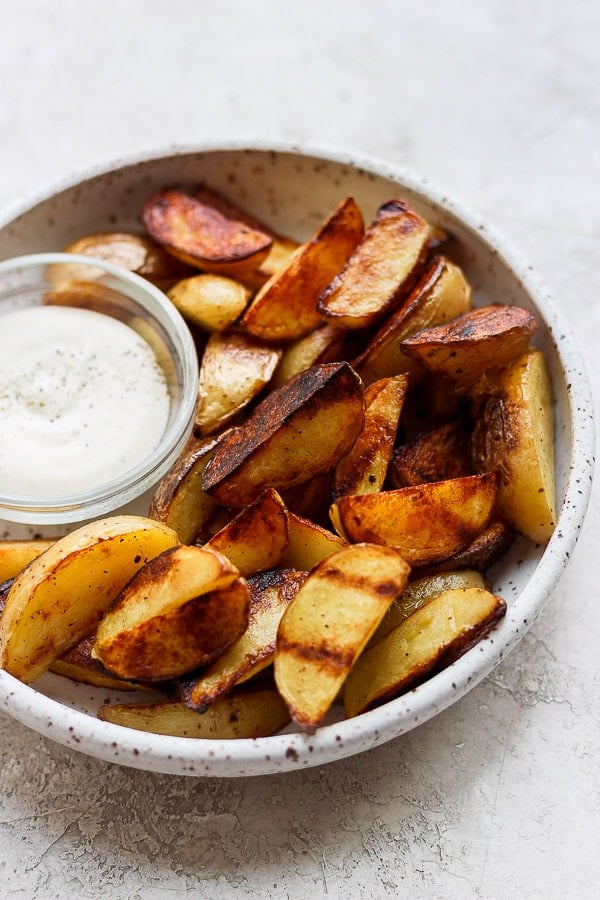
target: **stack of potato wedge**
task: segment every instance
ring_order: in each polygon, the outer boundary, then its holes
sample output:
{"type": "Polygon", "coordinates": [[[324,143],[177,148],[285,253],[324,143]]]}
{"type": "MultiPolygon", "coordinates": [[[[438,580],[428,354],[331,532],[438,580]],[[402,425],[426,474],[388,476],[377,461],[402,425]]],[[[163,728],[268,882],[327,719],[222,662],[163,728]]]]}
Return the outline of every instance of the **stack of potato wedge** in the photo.
{"type": "MultiPolygon", "coordinates": [[[[355,716],[418,685],[486,636],[506,612],[506,603],[492,592],[485,573],[519,534],[534,542],[547,542],[555,524],[552,389],[544,355],[530,344],[537,324],[530,310],[496,305],[473,309],[470,284],[451,257],[452,239],[399,198],[383,203],[367,227],[353,198],[345,197],[303,245],[280,234],[205,186],[165,189],[149,198],[141,214],[147,235],[86,235],[66,249],[112,259],[160,285],[187,320],[201,354],[196,428],[177,463],[157,488],[148,517],[117,516],[92,523],[55,542],[13,542],[0,545],[0,664],[26,683],[48,670],[104,686],[158,693],[139,703],[104,705],[97,714],[107,721],[152,732],[204,738],[262,737],[277,732],[290,721],[311,734],[343,705],[346,716],[355,716]]],[[[75,272],[55,273],[48,302],[103,306],[102,292],[75,272]]]]}

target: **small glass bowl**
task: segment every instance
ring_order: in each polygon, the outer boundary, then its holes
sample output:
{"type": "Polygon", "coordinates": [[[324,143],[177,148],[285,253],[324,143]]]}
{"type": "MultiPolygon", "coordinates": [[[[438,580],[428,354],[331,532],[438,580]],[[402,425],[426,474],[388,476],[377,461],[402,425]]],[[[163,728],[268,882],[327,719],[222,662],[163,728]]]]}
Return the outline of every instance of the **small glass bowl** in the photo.
{"type": "Polygon", "coordinates": [[[57,525],[79,523],[117,512],[147,513],[152,492],[158,482],[175,461],[193,427],[197,402],[198,380],[198,361],[192,337],[182,317],[160,290],[141,277],[103,261],[80,255],[60,253],[42,253],[14,258],[0,263],[0,317],[10,311],[52,302],[94,310],[123,321],[143,337],[152,348],[165,376],[170,398],[168,419],[160,442],[143,460],[121,476],[83,491],[59,496],[37,497],[0,493],[0,519],[31,525],[57,525]]]}

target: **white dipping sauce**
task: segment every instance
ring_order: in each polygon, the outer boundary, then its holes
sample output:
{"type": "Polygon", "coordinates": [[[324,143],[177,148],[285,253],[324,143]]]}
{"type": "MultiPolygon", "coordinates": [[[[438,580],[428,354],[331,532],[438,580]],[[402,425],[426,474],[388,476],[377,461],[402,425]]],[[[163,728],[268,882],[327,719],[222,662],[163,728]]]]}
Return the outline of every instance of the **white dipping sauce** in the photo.
{"type": "Polygon", "coordinates": [[[95,488],[127,472],[153,451],[163,435],[169,414],[169,397],[164,375],[150,346],[131,328],[107,315],[83,309],[55,306],[41,306],[12,311],[0,317],[0,492],[36,497],[59,496],[95,488]]]}

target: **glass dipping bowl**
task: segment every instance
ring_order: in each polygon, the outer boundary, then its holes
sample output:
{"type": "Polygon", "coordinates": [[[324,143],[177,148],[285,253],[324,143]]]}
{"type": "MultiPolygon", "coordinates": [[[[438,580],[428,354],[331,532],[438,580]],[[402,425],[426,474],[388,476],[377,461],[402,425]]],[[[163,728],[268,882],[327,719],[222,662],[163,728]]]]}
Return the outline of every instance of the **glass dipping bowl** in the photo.
{"type": "Polygon", "coordinates": [[[37,497],[0,492],[0,519],[35,526],[81,523],[116,512],[147,514],[152,493],[159,480],[174,463],[193,427],[198,393],[198,361],[192,337],[182,317],[164,294],[152,284],[141,277],[104,261],[85,256],[61,253],[42,253],[13,258],[0,263],[0,328],[5,313],[46,303],[53,297],[59,304],[95,310],[124,322],[141,336],[151,347],[164,374],[169,394],[169,410],[167,422],[158,445],[136,465],[114,479],[71,494],[37,497]],[[67,288],[71,275],[74,279],[67,288]]]}

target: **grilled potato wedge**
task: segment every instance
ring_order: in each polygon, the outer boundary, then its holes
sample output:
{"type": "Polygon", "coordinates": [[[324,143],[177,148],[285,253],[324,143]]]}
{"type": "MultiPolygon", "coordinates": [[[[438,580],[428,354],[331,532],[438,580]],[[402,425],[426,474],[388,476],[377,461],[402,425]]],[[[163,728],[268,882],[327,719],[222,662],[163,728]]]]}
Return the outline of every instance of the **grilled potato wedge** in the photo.
{"type": "Polygon", "coordinates": [[[173,678],[209,662],[220,654],[244,632],[248,622],[249,594],[247,585],[229,560],[214,550],[179,544],[151,561],[131,579],[100,623],[92,654],[107,670],[123,678],[154,682],[173,678]]]}
{"type": "Polygon", "coordinates": [[[203,489],[224,505],[239,507],[251,503],[268,485],[278,489],[291,487],[333,467],[344,453],[348,451],[362,428],[364,420],[364,400],[360,379],[347,363],[333,363],[312,368],[300,374],[269,395],[254,411],[243,426],[236,428],[222,440],[202,474],[203,489]]]}
{"type": "Polygon", "coordinates": [[[366,384],[381,378],[406,372],[416,377],[423,369],[416,360],[406,354],[401,347],[402,341],[424,328],[449,321],[469,310],[471,306],[472,291],[460,268],[441,255],[433,259],[424,272],[404,303],[385,320],[354,364],[366,384]]]}
{"type": "Polygon", "coordinates": [[[168,297],[186,320],[206,331],[222,331],[231,326],[246,308],[251,292],[240,282],[225,276],[209,273],[205,273],[178,281],[168,292],[168,297]]]}
{"type": "Polygon", "coordinates": [[[247,577],[279,565],[289,540],[288,514],[282,499],[274,489],[268,488],[252,503],[240,512],[208,541],[206,546],[223,554],[232,562],[243,576],[247,577]]]}
{"type": "Polygon", "coordinates": [[[272,383],[274,387],[280,387],[285,381],[315,365],[338,361],[344,358],[343,353],[347,332],[333,326],[325,325],[317,328],[304,337],[289,345],[284,349],[280,363],[275,373],[272,383]]]}
{"type": "Polygon", "coordinates": [[[0,583],[13,579],[32,561],[54,544],[56,539],[48,540],[36,539],[32,540],[0,541],[0,583]]]}
{"type": "Polygon", "coordinates": [[[283,613],[295,597],[307,574],[293,569],[278,569],[253,577],[248,581],[251,600],[248,627],[242,636],[197,677],[184,678],[180,683],[181,696],[186,704],[199,712],[204,712],[216,701],[227,694],[233,686],[242,683],[267,667],[273,662],[278,628],[283,613]]]}
{"type": "Polygon", "coordinates": [[[333,498],[349,494],[361,494],[378,492],[383,488],[392,454],[399,420],[409,380],[404,374],[394,378],[383,379],[370,385],[365,391],[365,409],[364,426],[351,449],[339,462],[335,470],[333,480],[333,498]]]}
{"type": "Polygon", "coordinates": [[[274,663],[275,680],[279,691],[286,702],[293,720],[306,732],[314,732],[324,718],[358,657],[393,601],[406,585],[410,569],[404,560],[390,548],[361,544],[345,548],[319,563],[310,574],[283,615],[279,628],[274,663]]]}
{"type": "Polygon", "coordinates": [[[498,505],[500,511],[514,528],[534,541],[547,542],[552,534],[556,520],[556,503],[554,473],[554,444],[552,386],[544,355],[539,350],[531,350],[492,379],[485,378],[478,384],[475,394],[479,401],[476,405],[475,426],[472,437],[472,455],[476,471],[488,468],[499,472],[498,505]]]}
{"type": "Polygon", "coordinates": [[[286,705],[274,689],[261,689],[239,692],[214,703],[203,716],[191,709],[182,702],[174,701],[112,705],[102,705],[98,711],[98,718],[104,721],[145,732],[182,737],[221,740],[247,738],[254,739],[275,734],[288,724],[290,717],[286,705]]]}
{"type": "Polygon", "coordinates": [[[92,651],[95,641],[95,633],[84,638],[52,663],[49,668],[54,673],[78,682],[112,690],[127,691],[147,691],[149,686],[137,682],[120,679],[103,669],[96,660],[92,658],[92,651]]]}
{"type": "Polygon", "coordinates": [[[318,300],[317,310],[331,322],[349,329],[359,329],[374,325],[395,308],[413,285],[415,279],[425,260],[430,234],[429,224],[402,200],[391,200],[380,207],[375,218],[348,262],[325,289],[318,300]]]}
{"type": "MultiPolygon", "coordinates": [[[[168,290],[175,282],[189,273],[189,269],[159,246],[141,235],[130,233],[108,232],[91,234],[77,239],[64,248],[64,252],[88,256],[108,262],[141,276],[164,291],[168,290]]],[[[75,263],[49,265],[46,273],[48,281],[58,289],[70,289],[73,284],[91,279],[104,277],[104,271],[99,268],[96,274],[88,267],[75,263]]]]}
{"type": "Polygon", "coordinates": [[[439,562],[413,568],[413,575],[423,577],[449,571],[460,570],[467,568],[484,572],[497,561],[511,545],[515,538],[515,532],[507,523],[500,519],[495,519],[462,550],[439,562]]]}
{"type": "Polygon", "coordinates": [[[270,380],[278,364],[281,352],[249,335],[235,331],[214,332],[209,338],[202,358],[199,377],[199,399],[195,425],[201,434],[209,434],[223,427],[257,396],[270,380]]]}
{"type": "Polygon", "coordinates": [[[495,626],[505,613],[506,605],[502,599],[480,587],[447,590],[416,611],[363,654],[352,671],[345,685],[344,698],[346,716],[352,717],[396,696],[421,682],[435,671],[447,666],[478,642],[495,626]]]}
{"type": "Polygon", "coordinates": [[[242,317],[240,324],[243,329],[262,339],[279,343],[288,343],[305,335],[323,323],[317,309],[317,302],[322,292],[347,261],[362,237],[364,228],[362,216],[354,200],[349,197],[342,201],[313,237],[296,251],[287,267],[272,277],[258,293],[242,317]]]}
{"type": "Polygon", "coordinates": [[[488,525],[494,506],[497,489],[497,473],[489,472],[484,474],[430,483],[373,494],[352,495],[339,498],[333,505],[331,513],[334,524],[348,540],[355,542],[362,541],[394,547],[413,567],[443,560],[467,546],[488,525]]]}
{"type": "Polygon", "coordinates": [[[217,502],[202,489],[201,475],[219,441],[220,437],[210,437],[199,441],[191,440],[173,467],[164,477],[156,489],[149,512],[150,518],[164,523],[176,531],[181,542],[187,544],[192,542],[204,529],[211,517],[217,502]]]}
{"type": "Polygon", "coordinates": [[[402,622],[419,609],[441,594],[448,590],[462,588],[473,588],[486,589],[487,585],[481,573],[471,569],[463,569],[455,571],[443,571],[438,574],[421,577],[411,580],[400,596],[392,603],[368,645],[370,647],[385,637],[402,622]]]}
{"type": "Polygon", "coordinates": [[[208,271],[238,277],[257,268],[265,259],[272,244],[272,236],[236,218],[231,218],[197,197],[177,189],[168,189],[157,193],[146,201],[142,214],[143,223],[149,235],[172,255],[190,265],[208,271]]]}
{"type": "Polygon", "coordinates": [[[393,485],[398,488],[435,481],[439,481],[461,477],[473,473],[469,449],[469,442],[465,427],[460,420],[456,419],[437,428],[423,434],[395,448],[390,468],[390,479],[393,485]]]}
{"type": "Polygon", "coordinates": [[[0,624],[0,664],[9,673],[27,683],[42,675],[54,660],[96,628],[100,619],[135,572],[149,560],[179,542],[176,533],[162,523],[135,516],[116,516],[87,524],[58,540],[40,556],[33,560],[15,579],[10,589],[0,624]]]}
{"type": "Polygon", "coordinates": [[[451,322],[424,329],[402,341],[402,351],[417,359],[427,370],[439,375],[443,375],[460,384],[463,388],[471,385],[487,370],[508,365],[524,353],[537,326],[533,314],[519,307],[499,306],[490,306],[469,311],[451,322]]]}
{"type": "Polygon", "coordinates": [[[289,534],[289,541],[282,558],[280,565],[284,567],[290,567],[309,572],[326,557],[344,548],[348,544],[345,540],[308,519],[289,512],[288,516],[289,534]]]}

